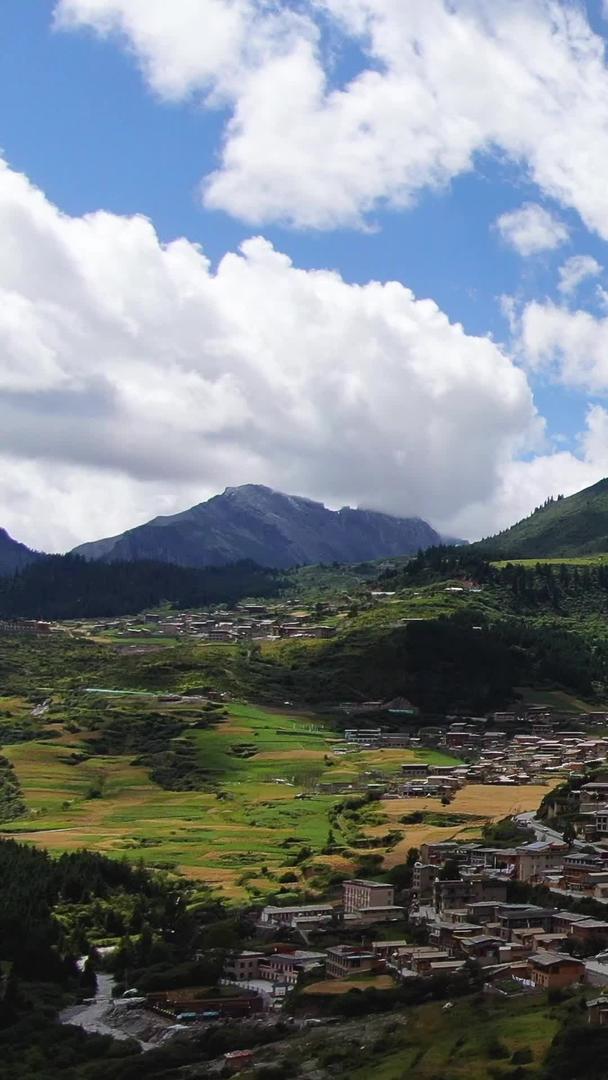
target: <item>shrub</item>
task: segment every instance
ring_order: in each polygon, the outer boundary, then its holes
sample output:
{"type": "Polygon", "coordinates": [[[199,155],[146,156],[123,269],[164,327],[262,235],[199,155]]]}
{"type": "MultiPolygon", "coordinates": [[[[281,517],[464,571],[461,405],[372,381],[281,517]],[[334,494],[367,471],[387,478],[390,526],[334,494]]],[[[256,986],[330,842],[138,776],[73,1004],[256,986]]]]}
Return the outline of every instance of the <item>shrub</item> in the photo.
{"type": "Polygon", "coordinates": [[[493,1037],[488,1042],[486,1046],[486,1053],[488,1057],[499,1059],[505,1059],[510,1056],[510,1052],[504,1043],[497,1037],[493,1037]]]}
{"type": "Polygon", "coordinates": [[[511,1058],[512,1063],[515,1065],[526,1065],[532,1063],[534,1059],[534,1055],[529,1047],[524,1047],[514,1052],[511,1058]]]}

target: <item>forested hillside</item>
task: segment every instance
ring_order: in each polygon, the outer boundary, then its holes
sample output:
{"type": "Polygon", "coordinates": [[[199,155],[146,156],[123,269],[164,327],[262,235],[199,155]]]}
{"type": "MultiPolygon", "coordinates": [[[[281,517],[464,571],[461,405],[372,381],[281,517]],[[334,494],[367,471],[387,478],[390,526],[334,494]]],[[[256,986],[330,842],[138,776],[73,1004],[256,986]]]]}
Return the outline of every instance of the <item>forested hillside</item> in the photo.
{"type": "Polygon", "coordinates": [[[44,619],[63,619],[109,617],[138,612],[167,601],[179,607],[193,607],[219,603],[232,603],[246,596],[268,597],[279,595],[282,583],[280,575],[249,562],[241,562],[230,566],[190,569],[163,562],[112,563],[90,562],[79,556],[50,556],[26,566],[13,576],[0,577],[0,617],[20,617],[44,619]]]}
{"type": "MultiPolygon", "coordinates": [[[[0,840],[0,880],[3,886],[0,913],[0,1073],[9,1080],[96,1080],[117,1075],[121,1064],[139,1056],[139,1047],[132,1040],[117,1042],[106,1036],[89,1036],[79,1028],[58,1025],[55,1018],[60,1007],[95,988],[94,964],[79,972],[75,959],[90,951],[91,943],[109,933],[123,940],[114,962],[119,975],[127,962],[131,965],[169,962],[188,954],[197,923],[186,913],[184,886],[166,877],[88,852],[67,853],[54,860],[42,851],[7,840],[0,840]]],[[[201,886],[201,898],[207,894],[201,886]]]]}
{"type": "Polygon", "coordinates": [[[498,534],[479,542],[474,547],[501,557],[512,558],[538,558],[548,556],[569,556],[608,552],[608,479],[604,479],[596,484],[569,497],[550,497],[527,518],[498,534]]]}

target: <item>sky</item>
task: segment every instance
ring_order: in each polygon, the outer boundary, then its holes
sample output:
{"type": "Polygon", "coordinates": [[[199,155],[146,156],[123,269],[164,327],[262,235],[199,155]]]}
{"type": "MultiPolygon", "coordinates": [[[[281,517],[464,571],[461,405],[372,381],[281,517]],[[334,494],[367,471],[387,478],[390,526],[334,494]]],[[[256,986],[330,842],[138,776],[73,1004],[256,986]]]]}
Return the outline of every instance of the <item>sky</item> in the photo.
{"type": "Polygon", "coordinates": [[[238,483],[259,483],[326,502],[423,517],[444,532],[475,540],[526,516],[549,495],[570,494],[608,475],[608,4],[598,0],[100,0],[2,0],[0,27],[0,526],[36,549],[58,551],[188,507],[238,483]]]}

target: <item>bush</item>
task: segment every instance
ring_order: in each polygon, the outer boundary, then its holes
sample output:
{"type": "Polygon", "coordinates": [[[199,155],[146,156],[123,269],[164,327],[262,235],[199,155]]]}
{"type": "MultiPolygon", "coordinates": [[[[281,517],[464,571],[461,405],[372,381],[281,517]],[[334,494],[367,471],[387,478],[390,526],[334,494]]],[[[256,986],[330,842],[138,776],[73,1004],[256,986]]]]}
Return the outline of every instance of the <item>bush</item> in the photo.
{"type": "Polygon", "coordinates": [[[534,1059],[534,1056],[530,1048],[526,1047],[515,1051],[511,1058],[511,1062],[515,1065],[526,1065],[532,1063],[534,1059]]]}
{"type": "Polygon", "coordinates": [[[289,1080],[294,1075],[292,1066],[277,1063],[277,1064],[262,1065],[256,1069],[256,1077],[260,1080],[289,1080]]]}
{"type": "Polygon", "coordinates": [[[488,1042],[486,1046],[486,1055],[491,1058],[496,1059],[505,1059],[510,1056],[510,1052],[504,1043],[498,1037],[493,1037],[488,1042]]]}

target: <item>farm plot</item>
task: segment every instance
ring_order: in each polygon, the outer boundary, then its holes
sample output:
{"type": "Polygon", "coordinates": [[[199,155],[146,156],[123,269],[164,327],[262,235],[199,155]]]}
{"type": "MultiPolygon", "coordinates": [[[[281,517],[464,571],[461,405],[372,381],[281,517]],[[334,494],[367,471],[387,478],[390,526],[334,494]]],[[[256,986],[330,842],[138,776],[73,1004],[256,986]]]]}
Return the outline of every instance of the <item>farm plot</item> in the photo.
{"type": "MultiPolygon", "coordinates": [[[[151,779],[149,768],[139,762],[137,753],[103,754],[96,751],[97,733],[82,729],[76,732],[57,724],[54,738],[5,746],[2,751],[15,766],[28,814],[4,825],[3,832],[58,852],[86,848],[159,866],[171,866],[201,881],[216,885],[229,898],[240,899],[277,891],[285,874],[292,890],[307,887],[299,866],[304,857],[320,855],[328,841],[330,809],[340,797],[318,792],[320,780],[372,778],[379,770],[396,771],[403,762],[424,758],[424,752],[394,751],[362,751],[342,756],[333,752],[337,736],[315,716],[274,713],[246,705],[230,704],[228,715],[213,727],[190,729],[185,737],[207,778],[202,790],[167,790],[151,779]]],[[[116,706],[122,716],[131,708],[140,723],[141,702],[127,697],[116,706]]]]}

